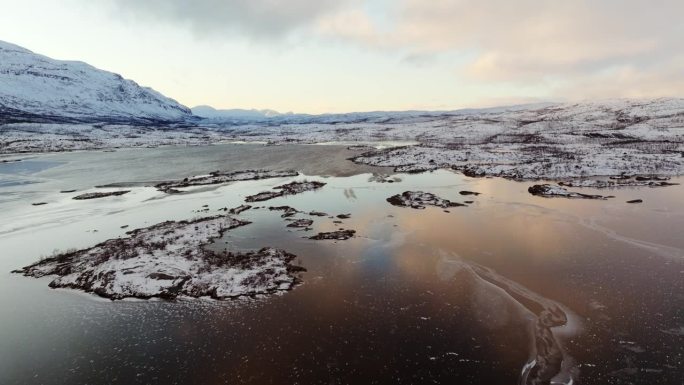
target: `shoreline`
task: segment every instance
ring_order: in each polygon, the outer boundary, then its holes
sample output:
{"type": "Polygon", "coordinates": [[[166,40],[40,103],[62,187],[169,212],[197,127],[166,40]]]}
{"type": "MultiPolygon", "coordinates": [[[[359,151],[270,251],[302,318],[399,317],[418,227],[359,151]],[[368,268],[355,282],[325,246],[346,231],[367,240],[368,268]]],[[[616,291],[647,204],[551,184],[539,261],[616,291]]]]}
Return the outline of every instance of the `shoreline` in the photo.
{"type": "MultiPolygon", "coordinates": [[[[325,147],[330,146],[361,154],[346,159],[351,163],[378,169],[378,173],[391,168],[390,174],[430,172],[440,170],[452,171],[469,177],[480,178],[498,177],[503,179],[521,182],[553,182],[565,187],[582,188],[597,188],[606,189],[630,187],[630,184],[620,183],[619,179],[638,178],[648,178],[665,180],[684,176],[684,169],[675,172],[669,171],[643,172],[636,170],[621,170],[611,173],[601,173],[577,175],[572,174],[555,176],[541,175],[537,176],[502,173],[493,173],[485,171],[475,172],[469,171],[468,167],[457,167],[447,164],[436,165],[430,162],[422,165],[410,164],[396,166],[377,159],[388,151],[398,151],[406,148],[419,147],[424,144],[382,146],[376,150],[368,151],[371,142],[359,142],[361,145],[352,145],[348,142],[306,143],[289,143],[267,144],[258,141],[230,142],[221,141],[207,144],[170,144],[151,147],[141,146],[73,149],[39,152],[0,153],[0,165],[18,163],[46,156],[54,156],[84,153],[90,154],[99,153],[112,153],[122,151],[142,151],[149,148],[174,150],[191,149],[232,145],[263,147],[325,147]],[[614,185],[596,185],[615,180],[614,185]],[[370,156],[370,159],[358,160],[370,156]]],[[[661,186],[642,184],[648,187],[665,187],[661,186]]],[[[111,182],[108,186],[126,182],[111,182]]],[[[643,185],[635,184],[631,187],[638,187],[643,185]]],[[[149,183],[164,181],[149,181],[149,183]]]]}
{"type": "Polygon", "coordinates": [[[684,99],[657,99],[648,101],[623,100],[459,113],[404,114],[390,113],[371,119],[352,114],[335,119],[262,122],[249,122],[243,125],[219,124],[208,126],[198,122],[194,126],[178,128],[117,125],[21,124],[0,125],[0,154],[14,154],[91,149],[106,151],[117,148],[184,146],[189,147],[226,144],[245,145],[249,143],[266,147],[285,145],[341,145],[355,154],[348,157],[357,164],[390,167],[396,172],[419,172],[451,167],[469,176],[499,176],[511,179],[544,179],[583,178],[593,176],[618,176],[623,174],[669,176],[684,174],[684,129],[680,120],[684,114],[684,99]]]}

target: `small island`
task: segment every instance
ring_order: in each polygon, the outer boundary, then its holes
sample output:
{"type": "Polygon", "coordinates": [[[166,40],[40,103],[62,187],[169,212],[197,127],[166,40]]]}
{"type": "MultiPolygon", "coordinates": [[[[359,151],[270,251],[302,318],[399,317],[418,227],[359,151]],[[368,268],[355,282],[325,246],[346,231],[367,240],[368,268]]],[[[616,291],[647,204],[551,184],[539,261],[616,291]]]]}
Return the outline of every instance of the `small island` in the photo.
{"type": "Polygon", "coordinates": [[[167,221],[148,227],[127,232],[127,237],[111,239],[87,249],[69,251],[46,258],[14,272],[31,277],[57,276],[48,286],[55,288],[69,288],[82,290],[115,300],[131,297],[148,299],[154,297],[173,299],[180,296],[224,299],[290,290],[301,281],[300,273],[306,270],[291,263],[297,257],[285,251],[268,247],[255,251],[243,252],[215,251],[205,247],[227,231],[251,223],[226,216],[215,216],[186,221],[167,221]]]}

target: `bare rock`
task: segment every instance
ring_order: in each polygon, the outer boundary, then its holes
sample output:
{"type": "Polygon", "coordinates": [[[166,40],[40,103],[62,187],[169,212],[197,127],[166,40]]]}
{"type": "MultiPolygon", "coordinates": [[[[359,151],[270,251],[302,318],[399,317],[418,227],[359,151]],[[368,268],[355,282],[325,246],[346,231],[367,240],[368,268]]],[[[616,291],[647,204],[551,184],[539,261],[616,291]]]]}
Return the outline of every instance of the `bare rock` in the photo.
{"type": "Polygon", "coordinates": [[[82,194],[72,198],[72,199],[77,200],[85,200],[96,199],[113,196],[119,196],[124,195],[130,192],[130,190],[124,190],[120,191],[100,192],[87,193],[82,194]]]}
{"type": "Polygon", "coordinates": [[[604,200],[608,198],[601,195],[594,195],[568,191],[568,190],[562,187],[554,185],[546,184],[541,185],[534,185],[528,188],[528,192],[533,195],[545,197],[560,197],[578,199],[597,199],[604,200]]]}
{"type": "Polygon", "coordinates": [[[443,208],[465,206],[464,204],[453,202],[439,197],[431,193],[419,191],[406,191],[406,192],[387,198],[388,202],[393,205],[403,207],[407,207],[417,209],[424,209],[428,206],[433,206],[443,208]]]}
{"type": "Polygon", "coordinates": [[[341,230],[330,232],[322,232],[308,238],[314,240],[346,240],[351,238],[355,236],[356,230],[341,230]]]}

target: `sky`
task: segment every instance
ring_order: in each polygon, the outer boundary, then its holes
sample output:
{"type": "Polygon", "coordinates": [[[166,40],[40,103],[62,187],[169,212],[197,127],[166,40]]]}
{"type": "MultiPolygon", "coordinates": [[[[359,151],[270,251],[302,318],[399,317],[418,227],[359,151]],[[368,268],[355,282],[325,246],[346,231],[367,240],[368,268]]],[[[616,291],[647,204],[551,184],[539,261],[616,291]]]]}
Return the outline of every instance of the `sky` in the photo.
{"type": "Polygon", "coordinates": [[[548,101],[569,101],[614,98],[684,97],[684,0],[675,0],[289,0],[0,0],[0,39],[57,59],[84,61],[153,88],[188,106],[210,105],[216,108],[273,109],[282,112],[318,113],[385,110],[443,110],[548,101]]]}

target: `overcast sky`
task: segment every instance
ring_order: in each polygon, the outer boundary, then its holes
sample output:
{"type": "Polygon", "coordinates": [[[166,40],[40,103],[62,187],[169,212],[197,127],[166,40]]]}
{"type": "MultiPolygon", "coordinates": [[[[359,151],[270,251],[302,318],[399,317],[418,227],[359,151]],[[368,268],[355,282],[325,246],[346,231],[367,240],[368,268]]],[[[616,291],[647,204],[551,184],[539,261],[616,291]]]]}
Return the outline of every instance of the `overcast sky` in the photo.
{"type": "Polygon", "coordinates": [[[379,110],[446,109],[554,100],[577,100],[622,97],[684,96],[684,1],[680,0],[430,0],[0,0],[0,38],[56,59],[81,60],[149,86],[189,106],[207,104],[219,108],[252,108],[314,113],[379,110]]]}

